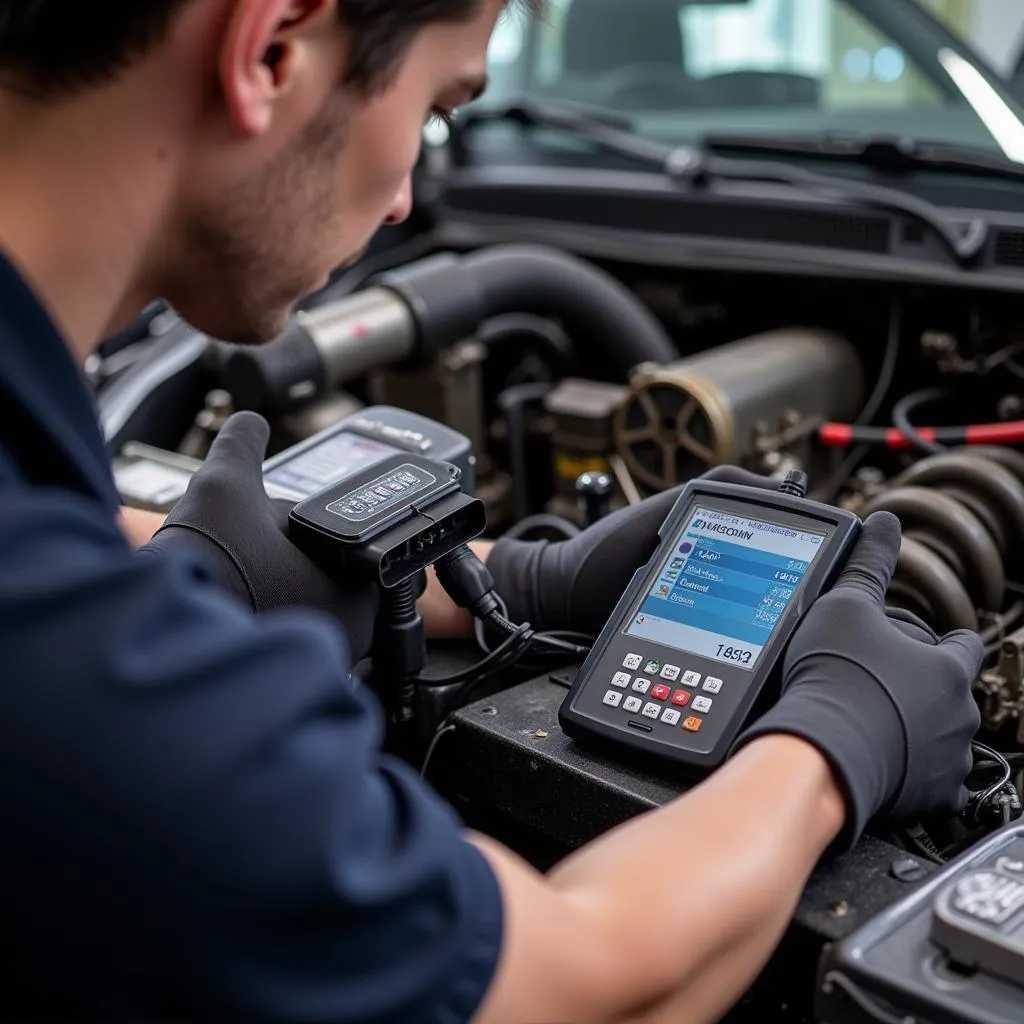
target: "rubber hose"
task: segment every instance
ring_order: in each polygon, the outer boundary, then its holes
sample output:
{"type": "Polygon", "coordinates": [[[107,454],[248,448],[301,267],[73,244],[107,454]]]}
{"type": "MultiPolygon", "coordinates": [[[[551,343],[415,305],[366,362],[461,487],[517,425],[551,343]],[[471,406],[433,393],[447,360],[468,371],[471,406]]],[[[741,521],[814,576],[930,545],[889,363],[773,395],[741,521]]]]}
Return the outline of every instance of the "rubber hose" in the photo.
{"type": "Polygon", "coordinates": [[[887,591],[886,598],[886,607],[898,608],[911,612],[926,622],[932,622],[935,616],[933,608],[927,597],[901,580],[894,578],[887,591]]]}
{"type": "Polygon", "coordinates": [[[924,530],[907,530],[904,535],[922,544],[941,558],[952,570],[957,577],[963,582],[965,578],[965,573],[963,561],[957,554],[955,550],[946,545],[936,536],[924,530]]]}
{"type": "Polygon", "coordinates": [[[941,488],[945,486],[977,492],[988,503],[1003,525],[1008,551],[1011,555],[1024,551],[1024,485],[1011,471],[984,458],[978,458],[970,454],[958,451],[944,453],[924,459],[911,466],[893,482],[893,486],[917,485],[941,488]]]}
{"type": "Polygon", "coordinates": [[[886,510],[898,517],[905,531],[912,531],[921,528],[947,546],[956,562],[954,566],[975,606],[993,610],[1000,606],[1005,588],[1005,579],[1001,555],[994,541],[981,522],[970,510],[942,492],[922,487],[909,486],[887,491],[868,503],[860,512],[865,517],[875,511],[886,510]]]}
{"type": "Polygon", "coordinates": [[[982,522],[995,544],[1001,555],[1005,556],[1007,552],[1007,538],[1003,523],[990,507],[975,493],[958,488],[944,487],[939,491],[967,508],[982,522]]]}
{"type": "Polygon", "coordinates": [[[530,314],[506,313],[486,320],[478,331],[477,340],[486,346],[491,353],[500,353],[506,348],[521,353],[524,346],[540,351],[554,368],[556,378],[564,375],[564,369],[574,354],[571,340],[561,326],[548,319],[530,314]]]}
{"type": "Polygon", "coordinates": [[[924,596],[931,606],[930,625],[941,634],[960,628],[978,630],[979,622],[975,608],[963,585],[948,564],[927,547],[913,538],[902,537],[896,573],[911,588],[924,596]]]}
{"type": "Polygon", "coordinates": [[[1012,472],[1017,479],[1024,483],[1024,454],[1012,448],[993,445],[980,445],[958,450],[965,452],[971,452],[995,462],[1012,472]]]}
{"type": "MultiPolygon", "coordinates": [[[[1000,551],[1005,557],[1008,553],[1013,561],[1019,561],[1023,554],[1018,551],[1008,551],[1008,540],[998,517],[986,502],[980,499],[978,495],[957,487],[943,487],[943,492],[971,509],[984,524],[995,540],[1000,551]]],[[[992,445],[985,445],[958,449],[964,453],[971,453],[976,457],[980,456],[1009,470],[1020,481],[1024,484],[1024,454],[1012,448],[992,445]]]]}
{"type": "Polygon", "coordinates": [[[560,321],[580,352],[585,346],[597,350],[617,375],[623,376],[643,361],[664,364],[677,360],[679,352],[661,323],[626,286],[600,268],[560,251],[541,246],[506,245],[481,250],[464,257],[464,267],[475,279],[489,317],[512,311],[554,318],[560,321]]]}

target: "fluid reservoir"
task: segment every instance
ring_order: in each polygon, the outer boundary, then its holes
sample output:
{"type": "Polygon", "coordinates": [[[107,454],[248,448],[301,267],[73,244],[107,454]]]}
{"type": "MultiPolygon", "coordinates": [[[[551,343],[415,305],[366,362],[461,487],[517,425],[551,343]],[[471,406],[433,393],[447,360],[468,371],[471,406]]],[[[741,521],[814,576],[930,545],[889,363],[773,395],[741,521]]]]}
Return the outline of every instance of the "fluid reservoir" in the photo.
{"type": "Polygon", "coordinates": [[[747,463],[765,438],[776,438],[781,449],[810,436],[818,423],[828,420],[848,421],[857,415],[863,399],[863,370],[852,344],[840,335],[819,329],[794,327],[772,331],[711,349],[668,365],[642,364],[632,372],[628,395],[613,420],[616,448],[634,479],[651,489],[661,490],[690,479],[715,465],[747,463]]]}

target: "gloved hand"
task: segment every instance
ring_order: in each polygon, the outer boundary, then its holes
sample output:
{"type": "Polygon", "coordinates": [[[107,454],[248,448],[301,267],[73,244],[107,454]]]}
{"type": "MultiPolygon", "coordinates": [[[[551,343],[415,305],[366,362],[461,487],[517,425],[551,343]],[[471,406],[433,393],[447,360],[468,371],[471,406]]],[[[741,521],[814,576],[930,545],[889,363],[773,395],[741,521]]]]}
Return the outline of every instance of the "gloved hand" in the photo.
{"type": "Polygon", "coordinates": [[[758,737],[777,732],[799,736],[820,749],[830,763],[847,799],[848,817],[837,847],[851,847],[871,819],[881,815],[895,822],[919,820],[934,814],[953,814],[962,808],[968,796],[963,784],[972,766],[970,744],[981,719],[970,689],[983,659],[983,643],[976,633],[960,629],[940,639],[926,624],[907,612],[885,612],[884,598],[900,549],[900,527],[896,517],[882,511],[866,519],[862,534],[835,586],[814,604],[791,639],[783,664],[783,692],[780,701],[740,737],[734,750],[758,737]]]}
{"type": "MultiPolygon", "coordinates": [[[[658,530],[681,493],[681,486],[610,514],[570,540],[557,542],[498,539],[487,560],[496,591],[508,605],[509,617],[515,622],[529,622],[537,631],[570,630],[597,637],[637,569],[646,563],[658,545],[658,530]]],[[[720,466],[704,474],[701,478],[774,490],[779,482],[732,466],[720,466]]]]}
{"type": "Polygon", "coordinates": [[[149,544],[139,549],[141,556],[179,550],[199,557],[209,568],[215,581],[258,613],[284,607],[307,607],[325,611],[343,624],[354,663],[366,655],[371,645],[380,600],[376,586],[357,579],[349,586],[338,586],[286,537],[290,502],[270,499],[263,488],[262,467],[270,430],[265,420],[253,412],[241,412],[231,416],[214,441],[207,459],[191,479],[188,489],[149,544]]]}

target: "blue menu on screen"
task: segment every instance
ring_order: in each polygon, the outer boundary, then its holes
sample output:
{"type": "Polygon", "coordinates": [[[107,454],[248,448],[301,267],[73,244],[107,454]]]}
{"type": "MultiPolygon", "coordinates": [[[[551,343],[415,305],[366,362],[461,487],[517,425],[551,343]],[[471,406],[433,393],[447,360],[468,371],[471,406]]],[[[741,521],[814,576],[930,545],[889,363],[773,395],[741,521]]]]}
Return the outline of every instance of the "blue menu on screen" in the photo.
{"type": "Polygon", "coordinates": [[[694,510],[624,632],[682,651],[752,669],[820,549],[825,535],[700,507],[694,510]]]}

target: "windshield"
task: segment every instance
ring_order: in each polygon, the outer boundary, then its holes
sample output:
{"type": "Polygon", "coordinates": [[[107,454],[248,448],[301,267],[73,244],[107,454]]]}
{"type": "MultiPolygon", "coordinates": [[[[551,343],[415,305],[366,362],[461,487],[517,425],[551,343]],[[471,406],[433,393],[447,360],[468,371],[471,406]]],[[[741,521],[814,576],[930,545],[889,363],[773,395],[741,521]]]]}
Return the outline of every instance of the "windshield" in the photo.
{"type": "Polygon", "coordinates": [[[919,140],[994,150],[1024,163],[1024,111],[1000,78],[942,23],[912,0],[566,0],[549,0],[549,11],[541,21],[513,16],[501,20],[489,52],[492,83],[481,106],[498,105],[525,95],[601,108],[628,116],[640,134],[672,142],[696,142],[709,133],[737,132],[773,135],[801,133],[901,134],[919,140]]]}

